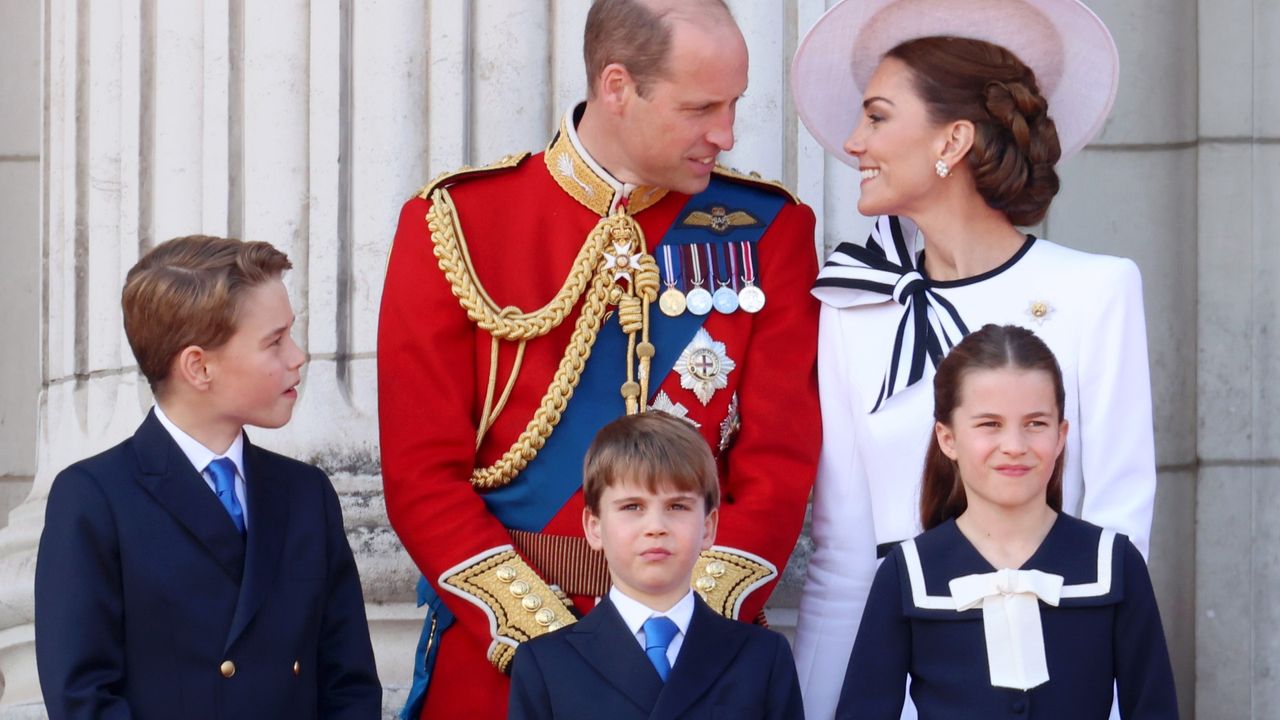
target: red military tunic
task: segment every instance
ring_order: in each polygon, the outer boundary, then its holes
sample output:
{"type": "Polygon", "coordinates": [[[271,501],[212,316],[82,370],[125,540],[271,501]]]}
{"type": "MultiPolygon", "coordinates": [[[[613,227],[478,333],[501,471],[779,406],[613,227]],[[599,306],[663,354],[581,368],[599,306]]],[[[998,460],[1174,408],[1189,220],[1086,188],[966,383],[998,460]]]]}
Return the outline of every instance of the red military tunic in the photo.
{"type": "MultiPolygon", "coordinates": [[[[440,638],[423,717],[505,718],[509,681],[490,661],[491,650],[521,634],[503,627],[522,612],[518,601],[501,590],[482,592],[447,583],[513,545],[512,534],[490,511],[470,479],[474,468],[488,466],[508,450],[532,418],[564,357],[582,304],[550,332],[527,342],[509,398],[476,449],[477,429],[488,396],[501,396],[517,356],[517,342],[499,342],[495,390],[489,391],[492,337],[469,318],[437,258],[427,217],[433,206],[426,192],[404,204],[388,266],[380,316],[378,360],[382,466],[388,515],[405,548],[456,619],[440,638]]],[[[765,565],[773,572],[742,592],[728,613],[749,621],[758,616],[798,538],[816,465],[820,432],[815,373],[817,304],[807,290],[816,274],[813,212],[789,196],[758,242],[758,284],[767,294],[767,305],[758,313],[709,314],[702,326],[736,365],[705,406],[670,368],[653,367],[653,387],[696,424],[719,459],[723,494],[717,546],[765,565]]],[[[653,188],[624,188],[589,160],[567,123],[545,153],[437,182],[451,198],[474,278],[498,307],[514,306],[530,314],[556,296],[590,233],[620,197],[630,197],[630,213],[642,229],[651,254],[687,204],[688,196],[653,188]]],[[[581,539],[583,502],[580,488],[543,528],[543,534],[581,539]]],[[[553,628],[573,619],[550,596],[545,605],[559,610],[553,628]]],[[[576,596],[571,599],[581,613],[590,609],[595,598],[576,596]]],[[[542,569],[515,559],[522,576],[542,569]]],[[[732,181],[765,187],[761,181],[735,176],[732,181]]],[[[581,475],[580,458],[564,471],[581,475]]]]}

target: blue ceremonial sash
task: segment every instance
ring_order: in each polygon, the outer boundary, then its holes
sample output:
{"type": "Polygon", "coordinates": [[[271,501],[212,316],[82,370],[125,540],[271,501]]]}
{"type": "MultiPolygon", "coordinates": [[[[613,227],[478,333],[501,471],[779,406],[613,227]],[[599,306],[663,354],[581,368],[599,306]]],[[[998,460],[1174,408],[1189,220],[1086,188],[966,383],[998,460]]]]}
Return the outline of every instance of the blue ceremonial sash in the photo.
{"type": "MultiPolygon", "coordinates": [[[[587,449],[598,430],[627,411],[620,390],[625,378],[627,339],[614,316],[610,316],[600,330],[577,387],[559,423],[533,461],[507,486],[481,494],[489,511],[508,528],[534,532],[540,532],[582,485],[582,463],[587,449]]],[[[703,243],[754,242],[760,238],[786,202],[784,198],[772,192],[714,177],[706,190],[690,198],[657,247],[703,243]],[[706,210],[714,206],[748,210],[757,223],[718,234],[706,227],[681,224],[691,212],[706,210]]],[[[682,352],[708,317],[686,313],[674,318],[662,314],[653,303],[650,315],[650,340],[657,352],[651,361],[650,403],[682,352]]]]}

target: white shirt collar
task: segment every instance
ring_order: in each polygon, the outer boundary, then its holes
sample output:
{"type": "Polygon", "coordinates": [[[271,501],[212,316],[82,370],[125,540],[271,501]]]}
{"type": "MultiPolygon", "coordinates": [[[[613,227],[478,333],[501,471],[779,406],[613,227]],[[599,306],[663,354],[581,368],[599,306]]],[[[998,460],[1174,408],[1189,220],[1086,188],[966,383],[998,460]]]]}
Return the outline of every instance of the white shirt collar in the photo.
{"type": "Polygon", "coordinates": [[[628,596],[615,585],[609,591],[609,598],[634,636],[639,634],[645,621],[656,616],[665,616],[675,623],[682,638],[687,632],[695,605],[692,589],[666,612],[659,612],[628,596]]]}
{"type": "Polygon", "coordinates": [[[629,198],[632,192],[637,189],[637,185],[621,182],[599,164],[585,148],[576,132],[576,114],[581,104],[572,108],[567,112],[564,124],[569,139],[578,155],[599,178],[607,183],[613,191],[613,197],[610,204],[610,211],[615,210],[623,199],[629,198]]]}
{"type": "Polygon", "coordinates": [[[246,478],[243,455],[244,445],[244,432],[239,433],[225,453],[220,455],[209,449],[180,428],[165,414],[160,405],[156,403],[154,410],[157,419],[174,440],[184,454],[192,464],[198,473],[203,474],[205,469],[211,461],[220,457],[231,459],[235,465],[240,479],[246,478]]]}

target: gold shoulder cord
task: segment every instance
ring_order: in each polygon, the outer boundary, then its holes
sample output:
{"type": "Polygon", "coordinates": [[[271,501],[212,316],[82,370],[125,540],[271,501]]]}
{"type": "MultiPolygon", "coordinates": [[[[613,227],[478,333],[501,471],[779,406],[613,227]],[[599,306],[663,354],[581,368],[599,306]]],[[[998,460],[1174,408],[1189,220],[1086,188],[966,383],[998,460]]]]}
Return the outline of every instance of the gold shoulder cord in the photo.
{"type": "Polygon", "coordinates": [[[589,234],[563,285],[550,302],[530,314],[513,306],[499,307],[483,287],[474,270],[457,217],[457,210],[446,188],[440,187],[431,192],[432,207],[426,216],[436,259],[454,294],[473,322],[493,337],[490,376],[476,442],[477,449],[493,421],[503,409],[520,370],[526,341],[545,335],[562,323],[585,293],[582,310],[553,379],[533,417],[511,447],[492,466],[474,469],[470,480],[477,489],[486,490],[505,486],[531,462],[546,442],[572,396],[595,341],[609,304],[617,304],[622,328],[629,335],[627,381],[621,388],[629,413],[643,411],[649,376],[649,365],[655,348],[649,343],[648,311],[660,284],[656,261],[647,253],[643,232],[633,218],[621,211],[601,219],[589,234]],[[496,407],[492,406],[496,383],[498,343],[503,340],[519,343],[511,374],[496,407]],[[638,264],[630,260],[639,254],[638,264]]]}

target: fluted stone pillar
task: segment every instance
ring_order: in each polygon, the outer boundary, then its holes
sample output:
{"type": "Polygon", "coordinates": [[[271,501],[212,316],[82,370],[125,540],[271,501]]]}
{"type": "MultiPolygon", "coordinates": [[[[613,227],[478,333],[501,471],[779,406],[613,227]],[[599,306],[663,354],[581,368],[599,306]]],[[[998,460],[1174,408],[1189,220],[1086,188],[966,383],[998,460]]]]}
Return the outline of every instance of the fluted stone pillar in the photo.
{"type": "Polygon", "coordinates": [[[1196,176],[1199,194],[1199,309],[1198,442],[1201,472],[1196,515],[1196,717],[1229,720],[1261,720],[1280,717],[1280,394],[1275,390],[1280,371],[1280,240],[1280,42],[1280,0],[1234,0],[1211,2],[1199,1],[1199,164],[1196,176]]]}

